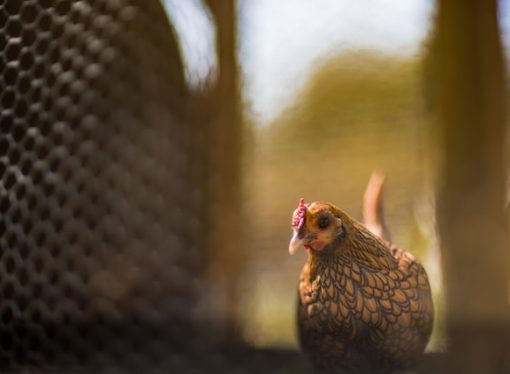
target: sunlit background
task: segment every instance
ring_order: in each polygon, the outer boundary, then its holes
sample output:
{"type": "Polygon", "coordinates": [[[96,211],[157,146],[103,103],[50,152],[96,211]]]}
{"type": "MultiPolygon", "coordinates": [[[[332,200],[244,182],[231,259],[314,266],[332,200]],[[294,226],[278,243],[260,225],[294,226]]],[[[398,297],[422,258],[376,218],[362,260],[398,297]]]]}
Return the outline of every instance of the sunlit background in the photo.
{"type": "MultiPolygon", "coordinates": [[[[427,97],[427,49],[434,12],[434,2],[429,0],[377,0],[371,1],[323,0],[316,2],[305,0],[240,0],[238,6],[238,58],[242,74],[241,91],[245,121],[249,129],[243,162],[245,217],[242,224],[244,236],[239,243],[243,264],[242,280],[238,286],[239,301],[238,312],[244,338],[258,346],[295,347],[297,343],[295,324],[296,285],[300,269],[305,259],[304,252],[290,258],[287,251],[290,215],[301,196],[308,201],[327,199],[359,219],[363,190],[372,171],[377,168],[387,175],[385,202],[386,213],[395,243],[413,252],[425,265],[431,279],[438,314],[429,350],[441,350],[443,345],[442,295],[439,252],[434,227],[434,147],[430,143],[428,125],[430,118],[427,97]]],[[[217,66],[214,25],[201,0],[166,0],[167,9],[178,33],[189,86],[199,89],[214,79],[217,66]]],[[[509,0],[501,3],[501,25],[506,45],[510,44],[509,0]]]]}

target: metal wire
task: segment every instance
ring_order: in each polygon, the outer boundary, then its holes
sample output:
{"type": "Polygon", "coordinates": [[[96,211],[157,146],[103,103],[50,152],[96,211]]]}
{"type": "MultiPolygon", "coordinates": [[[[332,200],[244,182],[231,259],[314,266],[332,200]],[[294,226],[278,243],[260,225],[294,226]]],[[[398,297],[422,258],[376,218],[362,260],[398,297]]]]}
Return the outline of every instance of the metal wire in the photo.
{"type": "Polygon", "coordinates": [[[134,371],[150,368],[182,367],[180,352],[198,344],[194,334],[197,276],[200,265],[199,245],[201,188],[197,178],[199,158],[193,144],[194,129],[186,117],[186,89],[173,32],[158,1],[90,0],[86,1],[10,0],[0,2],[0,294],[0,364],[5,368],[28,367],[79,368],[81,364],[91,368],[126,367],[134,371]]]}

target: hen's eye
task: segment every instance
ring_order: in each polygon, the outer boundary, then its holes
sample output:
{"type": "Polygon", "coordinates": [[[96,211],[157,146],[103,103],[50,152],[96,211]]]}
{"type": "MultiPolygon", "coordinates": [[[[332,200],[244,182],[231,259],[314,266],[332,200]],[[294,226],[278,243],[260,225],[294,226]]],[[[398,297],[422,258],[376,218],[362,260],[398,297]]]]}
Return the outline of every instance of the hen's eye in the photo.
{"type": "Polygon", "coordinates": [[[325,229],[329,224],[329,217],[327,216],[320,216],[318,220],[318,227],[321,229],[325,229]]]}

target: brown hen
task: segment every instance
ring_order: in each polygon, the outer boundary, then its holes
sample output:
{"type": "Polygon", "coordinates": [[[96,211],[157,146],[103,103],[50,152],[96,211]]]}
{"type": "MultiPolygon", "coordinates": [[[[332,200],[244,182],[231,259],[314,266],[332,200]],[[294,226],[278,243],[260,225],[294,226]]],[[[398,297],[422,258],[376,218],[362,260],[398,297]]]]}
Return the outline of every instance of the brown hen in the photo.
{"type": "Polygon", "coordinates": [[[301,272],[299,287],[298,321],[300,341],[303,350],[309,355],[315,367],[326,371],[342,373],[381,372],[412,368],[424,350],[430,336],[433,324],[433,306],[429,284],[425,270],[415,257],[383,240],[341,210],[329,203],[317,202],[306,204],[301,199],[300,206],[293,214],[293,226],[294,234],[289,246],[291,254],[303,245],[308,254],[308,259],[301,272]]]}

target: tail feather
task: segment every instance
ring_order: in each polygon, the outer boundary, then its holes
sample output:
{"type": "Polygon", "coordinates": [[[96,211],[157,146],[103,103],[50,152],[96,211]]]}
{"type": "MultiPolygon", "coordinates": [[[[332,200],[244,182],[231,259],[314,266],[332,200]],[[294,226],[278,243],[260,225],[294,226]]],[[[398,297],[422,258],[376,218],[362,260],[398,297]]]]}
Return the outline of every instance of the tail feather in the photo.
{"type": "Polygon", "coordinates": [[[363,221],[364,225],[374,234],[386,241],[391,242],[391,236],[384,219],[383,202],[382,196],[385,179],[385,175],[378,171],[374,171],[371,176],[366,189],[363,201],[363,209],[362,207],[363,221]]]}

